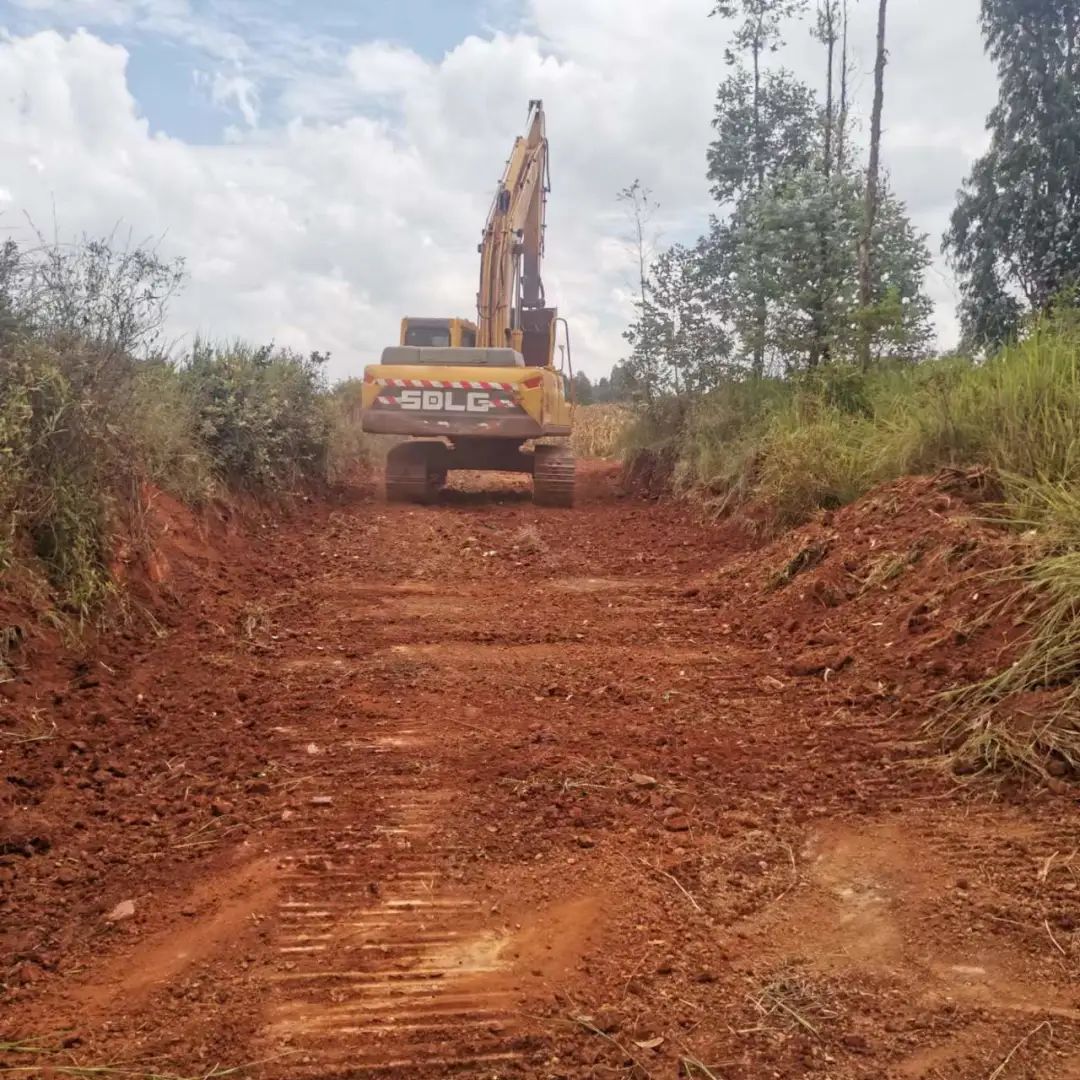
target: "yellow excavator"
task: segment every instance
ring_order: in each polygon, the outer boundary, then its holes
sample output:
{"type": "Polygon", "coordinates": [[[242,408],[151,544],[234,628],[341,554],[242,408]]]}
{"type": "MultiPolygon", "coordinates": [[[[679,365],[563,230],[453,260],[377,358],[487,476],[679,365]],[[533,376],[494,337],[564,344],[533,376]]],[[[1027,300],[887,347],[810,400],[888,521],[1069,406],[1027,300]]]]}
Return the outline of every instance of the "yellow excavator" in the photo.
{"type": "Polygon", "coordinates": [[[550,188],[545,116],[541,100],[529,102],[528,134],[516,139],[494,199],[480,243],[481,267],[476,322],[461,318],[407,318],[402,321],[400,343],[384,350],[379,364],[365,367],[362,395],[362,427],[367,432],[411,437],[389,450],[386,467],[386,492],[388,500],[426,502],[435,498],[453,469],[505,471],[532,474],[534,502],[547,506],[572,506],[576,463],[566,443],[545,441],[571,435],[573,409],[562,370],[555,365],[556,347],[571,366],[568,326],[546,302],[540,271],[544,245],[546,199],[550,188]],[[539,439],[546,440],[528,450],[525,445],[539,439]]]}

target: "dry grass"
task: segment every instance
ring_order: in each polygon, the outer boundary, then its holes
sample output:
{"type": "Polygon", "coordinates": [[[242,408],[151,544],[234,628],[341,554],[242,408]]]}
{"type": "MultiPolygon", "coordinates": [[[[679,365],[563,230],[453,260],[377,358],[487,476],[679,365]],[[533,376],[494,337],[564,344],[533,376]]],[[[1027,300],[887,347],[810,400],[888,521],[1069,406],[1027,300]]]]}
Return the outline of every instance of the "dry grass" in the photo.
{"type": "Polygon", "coordinates": [[[577,407],[574,417],[574,427],[571,443],[574,452],[578,457],[605,459],[615,458],[621,450],[624,436],[634,416],[630,407],[618,404],[599,404],[577,407]]]}
{"type": "Polygon", "coordinates": [[[528,555],[539,555],[547,553],[549,548],[536,525],[526,525],[517,530],[511,538],[512,549],[516,552],[528,555]]]}

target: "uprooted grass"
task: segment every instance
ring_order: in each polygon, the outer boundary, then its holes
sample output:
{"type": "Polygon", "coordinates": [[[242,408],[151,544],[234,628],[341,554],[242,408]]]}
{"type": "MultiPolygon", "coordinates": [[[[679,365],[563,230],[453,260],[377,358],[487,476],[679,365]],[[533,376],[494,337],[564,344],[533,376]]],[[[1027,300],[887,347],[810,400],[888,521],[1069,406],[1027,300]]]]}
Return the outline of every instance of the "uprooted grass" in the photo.
{"type": "Polygon", "coordinates": [[[985,620],[1006,609],[1029,629],[1014,661],[994,676],[946,695],[942,708],[925,726],[926,737],[940,746],[954,772],[966,776],[1058,778],[1080,778],[1080,491],[1067,484],[1047,484],[1011,478],[1015,508],[1022,508],[1021,524],[1031,528],[1032,553],[1018,565],[995,575],[1009,584],[1005,600],[981,616],[985,620]]]}

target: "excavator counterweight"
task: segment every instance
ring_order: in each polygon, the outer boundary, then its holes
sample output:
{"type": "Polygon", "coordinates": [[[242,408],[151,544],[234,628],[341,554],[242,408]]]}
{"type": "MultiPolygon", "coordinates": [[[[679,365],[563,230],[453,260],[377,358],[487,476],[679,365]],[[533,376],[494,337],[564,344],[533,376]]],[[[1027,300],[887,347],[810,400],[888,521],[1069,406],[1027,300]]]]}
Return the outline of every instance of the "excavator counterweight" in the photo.
{"type": "MultiPolygon", "coordinates": [[[[437,496],[452,469],[481,469],[532,474],[535,500],[540,505],[570,506],[573,500],[574,460],[566,445],[548,441],[571,435],[573,405],[568,401],[564,374],[555,364],[558,326],[565,323],[547,303],[541,276],[547,195],[550,189],[545,117],[542,101],[530,101],[527,135],[516,139],[497,189],[479,245],[480,269],[476,322],[459,318],[405,318],[398,345],[385,348],[379,364],[367,366],[364,373],[362,421],[364,431],[412,437],[391,450],[387,458],[386,491],[391,500],[427,501],[437,496]],[[525,444],[541,438],[547,443],[529,450],[525,444]]],[[[568,335],[562,347],[570,364],[568,335]]]]}

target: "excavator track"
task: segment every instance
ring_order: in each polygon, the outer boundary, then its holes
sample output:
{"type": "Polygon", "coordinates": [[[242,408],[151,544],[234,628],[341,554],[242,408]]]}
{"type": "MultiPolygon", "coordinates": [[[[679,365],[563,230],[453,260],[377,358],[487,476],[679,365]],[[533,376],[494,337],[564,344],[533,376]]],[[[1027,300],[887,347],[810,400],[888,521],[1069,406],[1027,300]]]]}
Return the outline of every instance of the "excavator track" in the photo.
{"type": "Polygon", "coordinates": [[[445,447],[440,443],[417,442],[406,442],[392,448],[387,455],[385,480],[387,501],[429,503],[434,500],[446,479],[445,447]]]}
{"type": "Polygon", "coordinates": [[[566,448],[559,446],[541,445],[534,450],[533,477],[533,489],[534,503],[541,506],[556,507],[573,507],[574,497],[576,465],[574,456],[566,448]]]}

